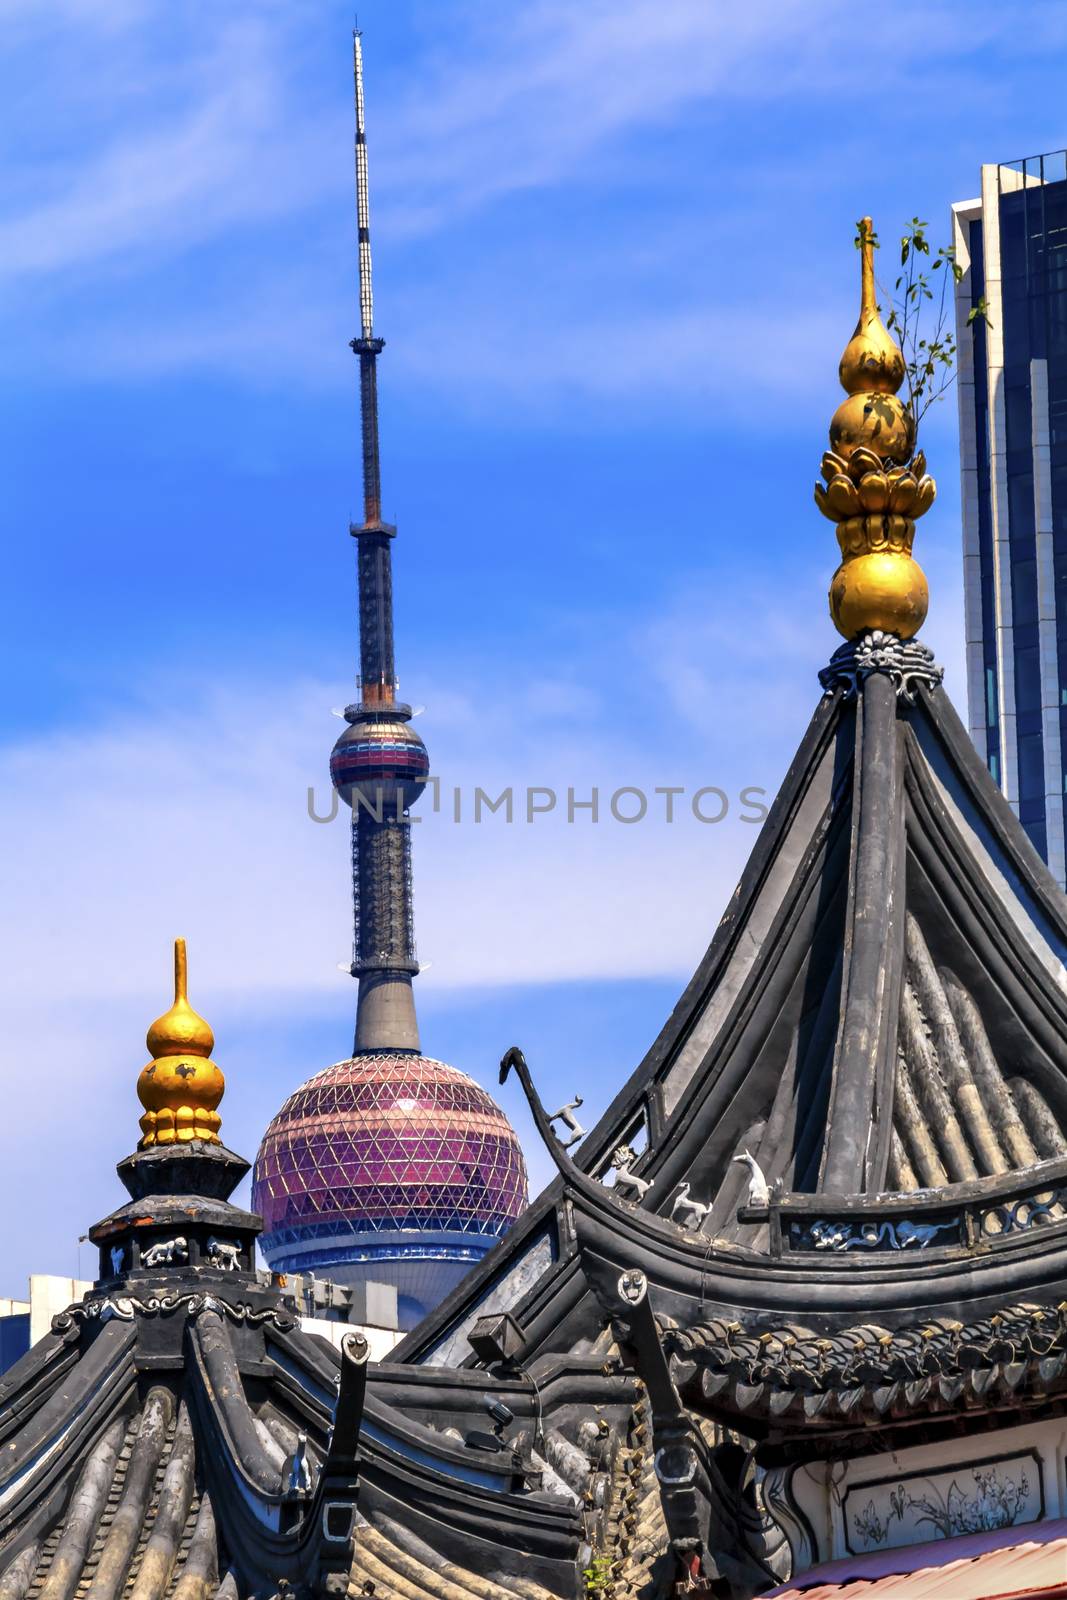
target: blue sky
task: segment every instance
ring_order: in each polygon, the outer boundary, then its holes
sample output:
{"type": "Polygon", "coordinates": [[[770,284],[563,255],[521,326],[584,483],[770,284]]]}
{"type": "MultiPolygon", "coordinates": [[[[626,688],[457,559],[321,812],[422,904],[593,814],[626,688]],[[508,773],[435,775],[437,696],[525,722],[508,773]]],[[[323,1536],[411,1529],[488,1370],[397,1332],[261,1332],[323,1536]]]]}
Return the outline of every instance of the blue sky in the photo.
{"type": "MultiPolygon", "coordinates": [[[[824,604],[836,546],[810,492],[836,397],[836,360],[856,317],[855,218],[869,209],[887,241],[917,212],[947,239],[949,203],[977,192],[979,163],[1061,147],[1067,6],[903,0],[877,17],[838,0],[582,0],[363,0],[378,325],[389,341],[382,363],[385,510],[401,527],[395,555],[399,671],[444,785],[523,786],[776,786],[817,698],[816,672],[836,644],[824,604]]],[[[293,1086],[349,1049],[347,840],[342,826],[309,823],[304,794],[324,776],[356,661],[353,551],[345,527],[359,500],[357,440],[349,6],[271,0],[168,6],[135,0],[3,0],[0,219],[7,499],[1,820],[9,846],[3,962],[5,1116],[0,1127],[0,1203],[16,1220],[32,1198],[34,1223],[7,1233],[0,1292],[19,1292],[27,1271],[76,1271],[78,1234],[119,1199],[111,1166],[134,1144],[144,1027],[166,1003],[171,937],[189,938],[192,997],[216,1027],[227,1142],[251,1156],[265,1121],[293,1086]]],[[[501,1049],[517,1040],[559,1099],[580,1090],[595,1113],[643,1053],[707,942],[756,833],[735,804],[724,823],[458,823],[426,812],[415,842],[423,1047],[492,1082],[501,1049]]],[[[953,402],[928,419],[924,443],[942,492],[916,543],[934,595],[927,635],[963,693],[956,433],[953,402]]],[[[504,1104],[530,1130],[510,1088],[504,1104]]]]}

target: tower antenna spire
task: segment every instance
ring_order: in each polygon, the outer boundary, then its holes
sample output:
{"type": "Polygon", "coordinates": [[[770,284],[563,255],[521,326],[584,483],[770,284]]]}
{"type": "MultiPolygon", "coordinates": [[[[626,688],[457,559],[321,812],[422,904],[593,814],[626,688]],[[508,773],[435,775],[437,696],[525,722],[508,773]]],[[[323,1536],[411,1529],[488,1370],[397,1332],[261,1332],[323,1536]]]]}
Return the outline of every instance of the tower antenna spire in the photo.
{"type": "Polygon", "coordinates": [[[359,252],[358,257],[362,337],[368,340],[373,339],[373,297],[369,218],[369,190],[366,146],[363,72],[361,34],[357,26],[353,31],[355,112],[355,155],[359,252]]]}
{"type": "Polygon", "coordinates": [[[355,112],[355,166],[358,240],[358,265],[361,332],[351,345],[360,358],[364,517],[366,528],[381,523],[381,496],[377,385],[377,360],[385,341],[374,336],[373,284],[370,233],[369,191],[363,76],[362,37],[357,27],[353,32],[353,61],[355,112]]]}

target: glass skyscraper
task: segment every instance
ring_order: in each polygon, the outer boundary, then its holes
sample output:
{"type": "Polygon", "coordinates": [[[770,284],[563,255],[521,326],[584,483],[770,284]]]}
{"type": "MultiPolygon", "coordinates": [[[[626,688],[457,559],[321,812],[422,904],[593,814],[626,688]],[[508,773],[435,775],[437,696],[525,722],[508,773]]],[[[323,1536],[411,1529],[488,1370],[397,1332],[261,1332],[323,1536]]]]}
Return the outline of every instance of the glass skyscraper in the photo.
{"type": "Polygon", "coordinates": [[[1030,837],[1062,886],[1065,880],[1064,798],[1067,749],[1067,151],[981,167],[981,198],[953,206],[954,243],[963,275],[956,288],[969,718],[972,738],[1030,837]],[[986,314],[968,322],[969,312],[984,302],[986,314]]]}

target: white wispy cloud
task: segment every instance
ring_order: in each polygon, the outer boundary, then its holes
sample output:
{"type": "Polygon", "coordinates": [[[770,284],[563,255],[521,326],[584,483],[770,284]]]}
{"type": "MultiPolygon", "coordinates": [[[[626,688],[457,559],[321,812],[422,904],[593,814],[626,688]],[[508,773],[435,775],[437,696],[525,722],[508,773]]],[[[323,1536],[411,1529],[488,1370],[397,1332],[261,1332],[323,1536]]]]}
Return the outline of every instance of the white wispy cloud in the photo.
{"type": "MultiPolygon", "coordinates": [[[[471,415],[496,415],[503,400],[511,417],[557,415],[561,405],[609,400],[615,409],[653,406],[664,415],[701,404],[725,404],[737,421],[764,414],[768,396],[782,394],[783,374],[788,372],[790,404],[827,394],[832,380],[832,352],[841,342],[842,316],[829,308],[783,323],[767,316],[767,304],[757,299],[722,299],[648,312],[602,311],[555,320],[547,312],[531,320],[528,297],[489,303],[469,283],[447,298],[453,315],[442,319],[437,305],[413,296],[393,296],[389,320],[403,331],[389,348],[389,380],[411,394],[446,389],[453,403],[471,415]]],[[[351,316],[347,297],[319,300],[309,275],[298,274],[248,291],[236,308],[215,297],[175,311],[161,326],[150,316],[129,315],[122,325],[88,330],[77,346],[81,369],[98,377],[142,379],[169,374],[224,374],[258,388],[276,389],[296,376],[310,391],[349,393],[355,377],[346,342],[351,316]]],[[[63,364],[68,354],[59,349],[45,358],[63,364]]]]}
{"type": "Polygon", "coordinates": [[[732,9],[695,0],[592,0],[581,7],[550,0],[489,13],[482,7],[462,49],[446,35],[428,52],[418,78],[382,131],[382,162],[390,211],[397,224],[422,230],[504,194],[565,179],[580,185],[590,177],[582,159],[621,134],[662,121],[696,100],[767,93],[766,66],[779,67],[775,93],[789,92],[786,76],[817,22],[841,10],[840,0],[776,0],[776,4],[732,9]]]}
{"type": "MultiPolygon", "coordinates": [[[[61,1120],[67,1145],[78,1143],[75,1131],[109,1124],[116,1105],[131,1122],[130,1100],[144,1026],[165,1005],[170,942],[177,933],[188,938],[198,994],[211,1014],[250,1008],[285,1019],[348,1000],[350,980],[337,970],[347,959],[351,939],[347,823],[313,824],[306,813],[308,784],[327,802],[326,755],[341,724],[328,713],[336,694],[321,684],[242,682],[189,684],[177,710],[170,684],[145,683],[136,707],[102,725],[10,744],[0,754],[5,836],[18,844],[9,854],[0,960],[8,1114],[0,1133],[4,1171],[16,1175],[23,1151],[61,1120]]],[[[423,985],[459,993],[487,986],[655,976],[684,980],[706,945],[758,830],[739,820],[738,792],[745,783],[774,788],[809,709],[802,695],[788,711],[766,695],[774,729],[757,765],[751,745],[735,753],[744,708],[762,690],[757,648],[722,648],[717,736],[700,736],[680,650],[657,669],[678,678],[675,701],[641,663],[647,637],[605,625],[599,635],[603,674],[576,700],[567,684],[504,667],[493,681],[475,667],[434,694],[425,730],[442,783],[441,811],[426,796],[415,831],[416,911],[423,985]],[[655,785],[721,785],[732,805],[723,824],[703,827],[688,816],[684,799],[673,826],[662,821],[655,785]],[[629,826],[610,820],[609,796],[622,785],[643,788],[650,797],[650,820],[629,826]],[[515,819],[471,820],[475,785],[495,797],[509,785],[515,790],[515,819]],[[529,826],[524,820],[525,789],[534,785],[558,791],[557,812],[529,826]],[[566,790],[585,800],[601,787],[601,823],[566,820],[566,790]],[[621,696],[644,692],[645,709],[621,714],[621,696]],[[462,822],[453,821],[453,788],[462,790],[462,822]]],[[[96,1148],[84,1142],[70,1170],[102,1172],[96,1148]]],[[[277,1074],[295,1083],[309,1070],[301,1059],[277,1074]]],[[[811,645],[795,637],[787,647],[804,660],[811,645]]],[[[713,645],[707,632],[692,639],[695,654],[713,645]]],[[[227,1055],[242,1051],[238,1036],[227,1041],[227,1055]]]]}
{"type": "MultiPolygon", "coordinates": [[[[706,106],[717,120],[702,127],[693,165],[737,163],[729,128],[731,110],[744,103],[777,107],[856,91],[856,12],[851,0],[758,0],[744,7],[689,0],[526,0],[516,7],[457,7],[468,27],[440,29],[379,132],[390,214],[397,224],[421,231],[504,195],[561,181],[580,186],[590,181],[589,160],[626,135],[666,124],[694,107],[706,106]]],[[[1010,17],[992,0],[902,0],[878,19],[879,107],[889,119],[926,86],[935,95],[947,74],[957,81],[966,58],[997,43],[1026,49],[1022,10],[1035,21],[1034,41],[1065,33],[1040,0],[1032,0],[1010,17]]],[[[855,142],[870,149],[871,130],[857,105],[857,126],[843,116],[837,128],[838,154],[855,142]]],[[[633,151],[635,226],[640,222],[642,151],[633,151]]],[[[786,182],[791,150],[779,151],[778,179],[786,182]]]]}
{"type": "MultiPolygon", "coordinates": [[[[837,83],[852,71],[849,52],[829,48],[853,15],[847,0],[766,0],[740,9],[687,0],[527,0],[516,6],[453,5],[445,27],[428,28],[425,45],[384,90],[371,81],[376,166],[383,181],[378,199],[396,226],[427,228],[510,192],[554,182],[587,183],[583,157],[620,136],[670,119],[697,101],[718,107],[742,100],[782,102],[837,83]]],[[[97,101],[97,117],[80,112],[52,177],[58,192],[2,223],[4,273],[62,269],[149,242],[182,251],[212,233],[272,214],[301,212],[350,174],[347,153],[338,161],[333,139],[344,136],[347,105],[324,106],[299,78],[311,36],[306,9],[291,3],[239,0],[223,9],[193,4],[186,27],[168,28],[155,7],[132,0],[66,0],[56,8],[4,0],[0,14],[35,25],[35,37],[17,39],[23,50],[38,49],[43,66],[52,40],[76,30],[133,33],[135,46],[94,56],[75,93],[97,101]],[[116,102],[141,111],[117,129],[108,113],[116,102]],[[130,79],[147,79],[138,96],[130,79]]],[[[937,71],[937,58],[960,47],[955,4],[929,5],[906,0],[882,20],[881,80],[904,81],[913,68],[937,71]]],[[[969,5],[968,49],[1020,30],[990,4],[969,5]]],[[[37,103],[63,124],[63,105],[45,93],[37,103]]]]}
{"type": "MultiPolygon", "coordinates": [[[[768,193],[761,224],[740,171],[733,124],[739,107],[765,104],[809,113],[852,82],[852,52],[837,47],[855,25],[846,0],[764,0],[738,9],[697,0],[527,0],[517,5],[452,4],[425,12],[423,40],[402,63],[379,62],[370,78],[375,226],[402,256],[402,241],[457,227],[454,282],[441,281],[442,262],[397,264],[421,287],[415,293],[392,279],[393,319],[415,333],[429,381],[502,394],[521,367],[526,395],[578,381],[622,396],[662,374],[676,373],[680,393],[704,395],[714,357],[726,386],[735,379],[731,331],[767,319],[777,293],[770,273],[741,301],[728,291],[721,262],[729,255],[750,283],[774,209],[768,193]],[[599,183],[634,207],[629,236],[614,232],[598,261],[591,231],[584,230],[585,281],[561,301],[550,249],[528,221],[517,247],[526,269],[495,242],[464,237],[465,220],[519,194],[556,187],[581,197],[599,183]],[[671,170],[639,137],[695,114],[691,203],[709,214],[683,228],[673,249],[712,262],[703,287],[664,297],[677,210],[657,197],[671,170]],[[455,343],[469,359],[448,364],[455,343]]],[[[72,339],[43,338],[25,353],[35,371],[66,358],[112,378],[210,369],[261,382],[281,373],[315,385],[336,368],[324,352],[351,316],[351,282],[340,262],[351,228],[349,103],[315,57],[322,31],[293,0],[238,0],[224,9],[196,3],[176,19],[133,0],[36,8],[6,0],[12,23],[9,151],[0,219],[0,273],[39,329],[62,322],[72,339]],[[205,258],[177,285],[164,282],[164,267],[223,241],[245,251],[238,264],[205,258]],[[152,282],[152,295],[124,291],[152,282]]],[[[1031,33],[985,0],[967,6],[966,48],[961,55],[960,4],[904,0],[880,21],[879,94],[937,92],[938,73],[957,81],[979,50],[1003,44],[1018,53],[1031,33]]],[[[831,158],[851,169],[869,162],[869,133],[861,122],[838,129],[831,158]]],[[[783,358],[795,372],[819,331],[818,315],[784,336],[783,358]]],[[[783,198],[796,188],[792,149],[778,150],[770,186],[783,198]]],[[[817,277],[795,282],[800,305],[818,296],[817,277]]],[[[1045,49],[1053,23],[1027,4],[1045,49]]],[[[374,13],[366,18],[373,66],[374,13]]]]}
{"type": "MultiPolygon", "coordinates": [[[[318,827],[306,815],[308,785],[327,807],[326,756],[342,725],[326,711],[337,693],[315,684],[200,686],[193,684],[176,711],[169,690],[145,694],[143,708],[101,725],[8,746],[1,754],[6,831],[20,842],[9,877],[1,979],[20,1006],[49,1003],[59,947],[78,952],[63,985],[70,996],[145,991],[158,985],[159,952],[175,932],[185,932],[218,982],[237,992],[307,993],[333,984],[349,944],[345,820],[318,827]]],[[[706,933],[717,892],[723,903],[753,831],[730,822],[720,830],[685,827],[566,826],[564,796],[569,785],[581,795],[600,784],[605,800],[620,785],[719,783],[731,793],[784,767],[791,724],[805,715],[804,696],[753,774],[751,748],[734,751],[742,719],[735,691],[743,677],[760,693],[760,669],[731,636],[715,670],[684,666],[682,646],[655,655],[649,684],[663,683],[663,726],[631,730],[593,687],[582,701],[556,683],[519,676],[487,695],[481,687],[428,695],[434,713],[427,731],[444,788],[438,815],[426,799],[416,831],[420,942],[435,964],[435,982],[462,985],[681,971],[706,933]],[[469,821],[475,785],[493,795],[511,785],[520,819],[527,785],[549,786],[561,795],[556,816],[535,824],[469,821]],[[708,895],[691,917],[668,915],[670,861],[679,873],[694,852],[707,875],[708,895]],[[700,700],[713,692],[724,699],[713,749],[699,749],[681,735],[707,714],[700,700]],[[488,931],[502,901],[530,907],[525,927],[502,944],[488,931]],[[453,787],[463,790],[464,822],[453,822],[453,787]],[[622,895],[635,913],[621,926],[613,911],[622,895]]],[[[716,637],[712,627],[690,633],[694,658],[716,637]]],[[[641,635],[616,639],[620,654],[648,644],[641,635]]]]}
{"type": "MultiPolygon", "coordinates": [[[[292,125],[286,116],[292,105],[284,68],[285,29],[248,14],[215,19],[203,40],[191,40],[169,67],[158,59],[145,60],[143,48],[119,51],[95,87],[104,104],[82,112],[88,129],[81,138],[77,124],[68,127],[70,142],[28,160],[33,198],[0,218],[0,274],[10,279],[67,274],[108,263],[124,278],[140,263],[184,254],[207,238],[306,207],[321,196],[332,175],[312,158],[321,140],[318,116],[306,109],[292,125]],[[130,81],[147,72],[154,94],[131,97],[130,81]],[[118,125],[107,113],[113,93],[126,110],[118,125]]],[[[12,186],[26,201],[31,185],[24,178],[12,186]]]]}
{"type": "MultiPolygon", "coordinates": [[[[0,219],[0,270],[6,276],[69,270],[109,258],[124,268],[130,251],[183,253],[208,237],[277,215],[298,215],[350,177],[343,105],[323,108],[297,79],[307,15],[299,6],[238,3],[220,12],[196,5],[194,25],[176,32],[163,27],[155,9],[115,0],[98,10],[67,0],[61,25],[94,33],[106,24],[136,36],[124,51],[97,54],[76,88],[82,103],[58,162],[28,161],[53,192],[0,219]],[[152,92],[131,98],[131,81],[147,76],[152,92]],[[117,99],[130,114],[118,127],[110,113],[117,99]]],[[[583,182],[582,157],[614,137],[677,112],[695,98],[766,91],[766,67],[775,64],[777,94],[786,93],[815,12],[824,19],[842,9],[842,0],[784,0],[738,13],[697,0],[595,0],[579,9],[549,0],[509,8],[459,7],[421,56],[406,64],[400,93],[379,96],[375,159],[390,225],[423,231],[508,193],[553,181],[583,182]]],[[[61,17],[37,8],[37,39],[22,39],[23,49],[45,55],[61,17]]],[[[24,21],[35,12],[8,0],[24,21]]],[[[38,109],[58,104],[44,93],[38,109]]]]}

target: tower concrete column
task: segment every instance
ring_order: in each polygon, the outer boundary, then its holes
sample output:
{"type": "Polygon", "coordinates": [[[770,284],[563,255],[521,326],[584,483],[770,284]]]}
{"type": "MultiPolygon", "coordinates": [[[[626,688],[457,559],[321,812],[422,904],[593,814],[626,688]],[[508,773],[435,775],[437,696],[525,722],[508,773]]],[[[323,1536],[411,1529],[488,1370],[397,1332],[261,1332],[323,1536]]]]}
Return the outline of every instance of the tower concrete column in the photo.
{"type": "Polygon", "coordinates": [[[420,1039],[410,973],[379,971],[362,973],[359,979],[354,1055],[385,1052],[420,1052],[420,1039]]]}

